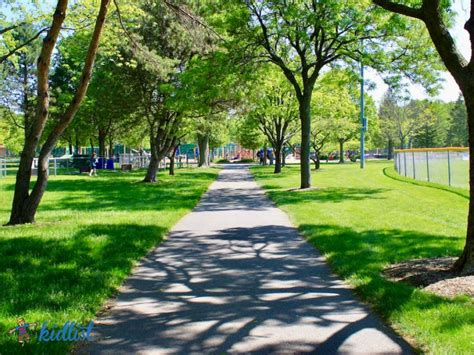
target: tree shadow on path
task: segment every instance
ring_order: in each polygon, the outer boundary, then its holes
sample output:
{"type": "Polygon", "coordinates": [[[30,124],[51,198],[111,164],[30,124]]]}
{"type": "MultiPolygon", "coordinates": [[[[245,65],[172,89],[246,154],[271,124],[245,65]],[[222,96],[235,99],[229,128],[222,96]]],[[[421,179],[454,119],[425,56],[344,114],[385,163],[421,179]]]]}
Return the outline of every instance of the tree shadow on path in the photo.
{"type": "Polygon", "coordinates": [[[127,354],[150,350],[184,354],[242,352],[274,353],[296,353],[316,352],[333,353],[352,350],[357,338],[370,336],[390,338],[398,347],[396,351],[410,353],[410,347],[397,337],[353,297],[353,293],[331,274],[324,261],[313,248],[297,237],[294,229],[275,224],[249,228],[234,228],[203,236],[181,231],[172,232],[169,238],[147,257],[127,281],[111,313],[98,321],[98,341],[86,353],[118,352],[127,354]]]}

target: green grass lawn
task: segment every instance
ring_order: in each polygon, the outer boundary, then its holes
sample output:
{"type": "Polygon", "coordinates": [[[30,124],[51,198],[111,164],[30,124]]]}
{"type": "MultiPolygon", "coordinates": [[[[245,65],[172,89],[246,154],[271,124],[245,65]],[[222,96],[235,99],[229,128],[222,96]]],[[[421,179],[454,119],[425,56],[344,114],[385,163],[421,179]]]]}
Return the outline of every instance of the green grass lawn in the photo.
{"type": "MultiPolygon", "coordinates": [[[[171,226],[194,207],[217,175],[217,169],[178,169],[176,177],[170,177],[164,173],[159,174],[159,183],[151,185],[137,183],[144,175],[144,171],[125,174],[116,172],[99,172],[100,177],[78,176],[51,176],[47,191],[37,215],[37,223],[33,225],[0,228],[0,354],[13,353],[64,353],[66,344],[62,342],[48,343],[47,347],[32,343],[21,350],[14,336],[7,336],[7,330],[15,326],[17,317],[24,317],[27,322],[49,322],[63,325],[68,320],[86,324],[93,318],[105,300],[112,295],[130,271],[135,262],[145,255],[153,246],[160,242],[171,226]]],[[[0,179],[0,223],[7,223],[14,185],[14,177],[0,179]]]]}
{"type": "Polygon", "coordinates": [[[443,256],[456,256],[460,254],[464,242],[468,204],[467,191],[463,191],[459,194],[427,186],[421,186],[393,179],[384,174],[385,167],[393,170],[393,164],[385,162],[369,162],[363,171],[355,164],[337,165],[333,164],[323,165],[321,171],[313,172],[312,184],[321,189],[302,192],[288,191],[299,186],[299,168],[295,166],[285,168],[282,175],[274,175],[271,168],[256,167],[252,170],[258,181],[267,191],[272,200],[290,215],[293,222],[312,244],[316,246],[326,257],[334,270],[356,288],[357,293],[402,334],[424,352],[440,354],[472,354],[474,347],[474,309],[472,300],[465,295],[453,300],[438,297],[408,285],[387,281],[381,275],[382,269],[389,264],[410,259],[443,256]]]}

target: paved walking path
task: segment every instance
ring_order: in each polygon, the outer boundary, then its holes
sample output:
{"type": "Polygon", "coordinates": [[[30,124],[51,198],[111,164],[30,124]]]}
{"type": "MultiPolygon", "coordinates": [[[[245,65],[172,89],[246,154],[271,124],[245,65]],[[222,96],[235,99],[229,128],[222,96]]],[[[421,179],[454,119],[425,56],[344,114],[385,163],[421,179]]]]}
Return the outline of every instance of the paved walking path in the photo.
{"type": "Polygon", "coordinates": [[[156,353],[160,354],[257,353],[297,353],[314,352],[322,354],[341,353],[410,353],[410,348],[354,298],[353,293],[331,274],[323,259],[310,245],[303,241],[282,211],[273,206],[255,182],[245,167],[229,166],[224,169],[197,207],[174,227],[167,239],[143,260],[126,282],[109,314],[97,320],[98,340],[87,349],[87,353],[156,353]]]}

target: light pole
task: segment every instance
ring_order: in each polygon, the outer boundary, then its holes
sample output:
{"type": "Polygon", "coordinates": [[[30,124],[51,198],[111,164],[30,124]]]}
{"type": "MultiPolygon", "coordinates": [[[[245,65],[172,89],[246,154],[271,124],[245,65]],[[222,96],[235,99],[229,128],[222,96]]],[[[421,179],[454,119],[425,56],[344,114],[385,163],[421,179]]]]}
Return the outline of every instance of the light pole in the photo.
{"type": "Polygon", "coordinates": [[[361,125],[360,148],[360,168],[363,169],[365,168],[365,134],[367,130],[367,122],[365,116],[365,105],[364,88],[365,84],[364,73],[364,64],[361,58],[360,65],[361,84],[360,93],[360,117],[361,125]]]}

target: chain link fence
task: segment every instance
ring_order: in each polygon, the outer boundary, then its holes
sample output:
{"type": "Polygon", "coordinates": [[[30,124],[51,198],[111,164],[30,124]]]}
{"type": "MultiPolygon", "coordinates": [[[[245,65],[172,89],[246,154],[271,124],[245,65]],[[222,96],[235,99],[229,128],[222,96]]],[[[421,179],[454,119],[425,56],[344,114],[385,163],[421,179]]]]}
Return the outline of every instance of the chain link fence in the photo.
{"type": "MultiPolygon", "coordinates": [[[[65,175],[78,174],[82,172],[88,172],[90,169],[90,157],[80,157],[58,158],[52,158],[49,159],[48,170],[49,175],[65,175]]],[[[20,159],[13,157],[8,157],[4,158],[0,158],[0,177],[11,176],[15,176],[18,170],[20,159]]],[[[113,159],[107,159],[99,157],[98,160],[98,169],[107,170],[113,170],[117,167],[113,159]]],[[[33,176],[37,175],[38,163],[38,159],[34,158],[32,165],[32,174],[33,176]]]]}
{"type": "Polygon", "coordinates": [[[469,186],[469,148],[430,148],[428,149],[417,149],[395,150],[395,158],[394,156],[395,168],[399,175],[422,181],[425,181],[467,189],[469,186]]]}
{"type": "MultiPolygon", "coordinates": [[[[145,154],[141,155],[135,154],[120,154],[113,159],[109,158],[97,157],[97,169],[102,170],[121,170],[125,171],[148,168],[150,161],[150,155],[145,154]]],[[[49,161],[48,171],[49,175],[71,175],[78,174],[90,171],[90,162],[91,158],[88,156],[75,156],[71,157],[54,158],[52,156],[49,161]]],[[[15,176],[17,173],[20,161],[19,157],[0,157],[0,177],[15,176]]],[[[176,157],[175,163],[177,168],[197,166],[197,160],[193,159],[188,159],[187,156],[181,155],[176,157]]],[[[159,162],[158,170],[168,169],[170,159],[166,158],[159,162]]],[[[32,165],[32,176],[37,175],[38,159],[34,158],[32,165]]]]}

